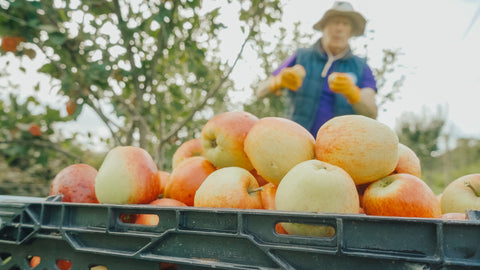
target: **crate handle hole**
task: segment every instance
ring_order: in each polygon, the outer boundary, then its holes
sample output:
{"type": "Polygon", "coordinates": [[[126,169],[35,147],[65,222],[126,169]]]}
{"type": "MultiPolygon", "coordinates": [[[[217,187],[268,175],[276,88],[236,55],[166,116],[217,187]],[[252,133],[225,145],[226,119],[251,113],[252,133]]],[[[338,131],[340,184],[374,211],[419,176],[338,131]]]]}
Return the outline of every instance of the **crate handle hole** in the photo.
{"type": "Polygon", "coordinates": [[[36,268],[40,263],[41,261],[41,257],[37,256],[34,256],[30,255],[26,258],[28,262],[29,260],[29,264],[32,269],[36,268]]]}
{"type": "Polygon", "coordinates": [[[159,222],[159,216],[155,214],[138,214],[137,217],[136,224],[148,226],[157,226],[159,222]]]}
{"type": "Polygon", "coordinates": [[[59,260],[56,260],[57,267],[61,270],[67,270],[71,269],[72,264],[71,261],[62,259],[57,259],[59,260]]]}
{"type": "Polygon", "coordinates": [[[309,236],[314,237],[331,238],[335,236],[336,231],[334,226],[328,225],[319,225],[315,224],[297,223],[284,222],[280,222],[275,224],[275,230],[277,234],[285,234],[297,236],[309,236]]]}
{"type": "Polygon", "coordinates": [[[9,253],[0,253],[1,265],[3,265],[7,263],[11,260],[11,254],[9,253]]]}
{"type": "Polygon", "coordinates": [[[109,269],[105,266],[103,265],[89,265],[89,270],[107,270],[109,269]]]}
{"type": "Polygon", "coordinates": [[[123,223],[134,224],[136,221],[138,215],[137,214],[129,213],[121,213],[119,216],[120,221],[123,223]]]}

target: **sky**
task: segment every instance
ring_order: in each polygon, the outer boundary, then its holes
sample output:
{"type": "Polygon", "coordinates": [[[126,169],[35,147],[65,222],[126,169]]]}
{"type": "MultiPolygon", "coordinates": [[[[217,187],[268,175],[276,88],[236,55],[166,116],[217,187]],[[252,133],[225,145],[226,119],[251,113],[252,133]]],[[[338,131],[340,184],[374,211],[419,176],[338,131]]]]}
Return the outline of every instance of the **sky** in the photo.
{"type": "MultiPolygon", "coordinates": [[[[367,36],[352,39],[352,47],[366,42],[368,46],[368,62],[371,67],[380,67],[383,49],[400,49],[401,55],[398,61],[399,71],[407,76],[396,100],[386,105],[385,110],[379,111],[378,120],[393,128],[401,115],[408,112],[420,114],[424,108],[434,113],[438,105],[448,108],[447,123],[448,131],[458,136],[468,136],[480,138],[480,104],[480,15],[473,25],[472,20],[480,11],[480,1],[476,0],[351,0],[354,9],[362,13],[367,20],[366,30],[367,36]]],[[[321,36],[320,32],[313,30],[313,26],[332,5],[334,1],[302,0],[285,0],[281,25],[290,30],[295,22],[300,22],[300,31],[314,34],[314,41],[321,36]]],[[[250,85],[264,72],[259,67],[259,61],[248,45],[241,60],[232,74],[236,89],[241,90],[236,94],[239,99],[251,98],[254,92],[250,85]]],[[[42,82],[40,91],[34,94],[44,101],[52,105],[65,104],[66,100],[52,95],[47,77],[34,72],[41,65],[42,59],[37,57],[35,62],[27,63],[27,73],[16,74],[15,81],[21,84],[22,94],[26,95],[33,93],[33,81],[30,76],[40,76],[42,82]]],[[[235,10],[222,10],[222,20],[229,27],[221,33],[222,43],[220,48],[222,56],[232,63],[244,38],[236,19],[235,10]]],[[[65,129],[83,132],[90,131],[98,135],[108,136],[109,132],[103,125],[98,117],[90,109],[84,109],[77,122],[64,125],[65,129]]],[[[274,28],[262,35],[268,39],[274,39],[274,28]]],[[[205,5],[218,6],[219,1],[205,1],[205,5]]],[[[0,80],[4,86],[5,80],[0,80]]]]}
{"type": "MultiPolygon", "coordinates": [[[[406,79],[395,101],[386,105],[379,113],[378,120],[393,128],[403,114],[408,113],[421,114],[423,110],[436,114],[438,105],[447,109],[447,131],[458,136],[467,136],[480,137],[480,106],[480,0],[424,0],[420,1],[410,0],[351,0],[353,7],[367,19],[366,36],[352,39],[351,43],[353,48],[358,44],[368,43],[368,64],[373,67],[381,67],[382,49],[399,49],[401,53],[398,63],[398,71],[406,75],[406,79]],[[479,16],[476,20],[472,20],[475,16],[479,16]]],[[[322,36],[320,32],[313,30],[313,26],[332,5],[334,1],[290,0],[284,6],[282,24],[286,27],[300,21],[301,31],[314,34],[315,40],[322,36]]],[[[238,70],[234,74],[240,87],[244,88],[246,96],[250,95],[249,85],[258,71],[255,58],[246,56],[239,64],[238,70]]],[[[223,45],[229,48],[237,48],[236,41],[233,35],[226,34],[231,42],[223,45]]]]}

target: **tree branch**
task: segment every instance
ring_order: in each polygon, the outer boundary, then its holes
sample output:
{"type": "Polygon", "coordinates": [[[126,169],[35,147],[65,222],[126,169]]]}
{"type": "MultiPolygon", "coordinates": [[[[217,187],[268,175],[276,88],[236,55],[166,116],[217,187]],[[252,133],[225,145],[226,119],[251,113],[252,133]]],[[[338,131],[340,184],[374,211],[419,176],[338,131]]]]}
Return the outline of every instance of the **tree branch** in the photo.
{"type": "Polygon", "coordinates": [[[226,74],[220,81],[218,85],[208,92],[206,96],[203,101],[193,108],[188,116],[181,122],[175,127],[171,129],[169,133],[165,137],[160,139],[160,146],[167,141],[172,137],[193,118],[194,114],[206,105],[207,101],[217,93],[218,91],[229,77],[235,67],[243,52],[244,48],[246,44],[250,39],[251,35],[251,30],[243,42],[243,43],[232,65],[229,70],[226,74]]]}
{"type": "MultiPolygon", "coordinates": [[[[115,8],[115,13],[118,18],[119,24],[119,29],[127,47],[127,53],[130,63],[132,71],[132,83],[134,87],[135,91],[135,107],[140,109],[140,113],[143,107],[143,95],[142,97],[143,92],[140,88],[138,79],[135,75],[134,69],[136,70],[134,58],[134,55],[132,51],[133,45],[129,42],[132,40],[129,34],[125,30],[127,27],[125,22],[122,17],[121,12],[121,8],[118,0],[112,0],[115,8]]],[[[151,133],[149,127],[145,121],[140,121],[139,130],[140,136],[139,143],[141,148],[146,148],[147,144],[146,137],[147,132],[151,133]]],[[[139,117],[143,118],[140,114],[139,117]]]]}

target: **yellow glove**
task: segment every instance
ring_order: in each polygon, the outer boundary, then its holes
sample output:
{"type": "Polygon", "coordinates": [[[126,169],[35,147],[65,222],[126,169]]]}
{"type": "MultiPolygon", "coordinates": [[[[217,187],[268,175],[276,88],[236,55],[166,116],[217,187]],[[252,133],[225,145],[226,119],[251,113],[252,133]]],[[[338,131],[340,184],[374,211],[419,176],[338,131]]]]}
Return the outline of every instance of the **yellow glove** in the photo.
{"type": "Polygon", "coordinates": [[[328,78],[329,86],[332,92],[343,94],[347,99],[350,104],[354,104],[360,101],[361,96],[360,95],[360,91],[359,87],[355,85],[351,78],[345,73],[341,73],[333,72],[328,78]]]}
{"type": "Polygon", "coordinates": [[[297,91],[300,86],[302,85],[306,72],[303,66],[297,64],[295,66],[282,69],[280,73],[273,78],[270,82],[269,88],[271,92],[275,92],[278,96],[280,93],[280,88],[287,88],[293,91],[297,91]]]}

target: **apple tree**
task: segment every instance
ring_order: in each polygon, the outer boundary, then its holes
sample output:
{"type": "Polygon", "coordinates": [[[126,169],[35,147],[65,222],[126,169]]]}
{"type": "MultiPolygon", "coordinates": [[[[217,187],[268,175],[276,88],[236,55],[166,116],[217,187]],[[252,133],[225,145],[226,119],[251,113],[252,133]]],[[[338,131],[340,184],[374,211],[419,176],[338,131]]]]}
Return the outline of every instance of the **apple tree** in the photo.
{"type": "Polygon", "coordinates": [[[44,106],[43,110],[34,110],[33,106],[41,106],[38,98],[33,95],[23,102],[9,85],[5,86],[12,95],[1,95],[0,130],[0,153],[10,161],[25,155],[33,148],[37,149],[36,162],[46,162],[52,151],[61,152],[72,162],[81,160],[81,155],[77,156],[62,145],[69,140],[57,134],[56,123],[76,120],[86,108],[96,113],[110,133],[103,141],[110,148],[119,145],[135,145],[146,149],[154,158],[160,169],[169,168],[171,155],[181,142],[198,135],[203,125],[212,115],[229,109],[230,102],[226,91],[234,86],[230,76],[247,42],[261,47],[256,38],[262,25],[275,23],[281,16],[279,0],[262,1],[258,0],[228,1],[221,7],[211,1],[192,0],[170,1],[134,1],[114,0],[104,1],[82,0],[32,0],[0,1],[0,36],[2,43],[0,58],[13,56],[45,59],[38,71],[49,76],[51,92],[63,98],[65,105],[54,108],[44,106]],[[238,25],[243,33],[238,50],[232,61],[226,61],[219,56],[219,31],[227,30],[220,10],[230,6],[238,10],[238,25]],[[41,132],[38,136],[28,131],[33,124],[37,125],[41,132]]]}

